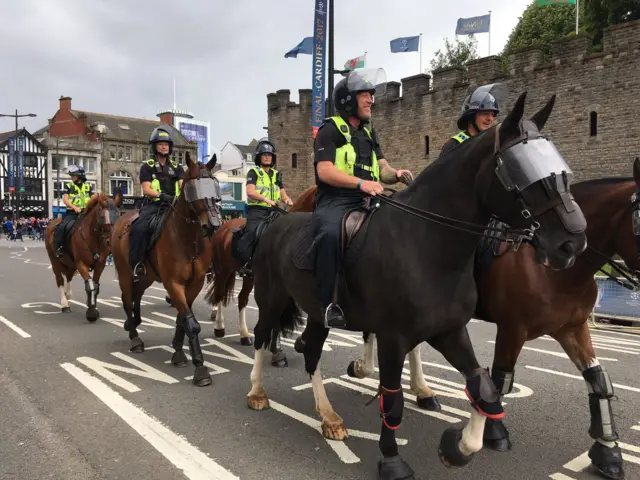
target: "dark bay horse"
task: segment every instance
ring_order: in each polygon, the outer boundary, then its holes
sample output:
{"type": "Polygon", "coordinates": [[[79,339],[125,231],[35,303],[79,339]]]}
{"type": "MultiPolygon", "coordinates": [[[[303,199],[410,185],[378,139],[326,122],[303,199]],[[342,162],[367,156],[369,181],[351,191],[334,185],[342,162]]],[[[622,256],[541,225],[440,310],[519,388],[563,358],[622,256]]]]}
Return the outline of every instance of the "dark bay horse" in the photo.
{"type": "MultiPolygon", "coordinates": [[[[501,395],[509,394],[513,386],[515,366],[524,342],[548,335],[558,341],[570,359],[582,374],[587,384],[591,417],[589,433],[595,441],[589,452],[593,468],[606,478],[619,480],[624,478],[623,461],[610,402],[614,394],[612,382],[604,367],[597,361],[588,326],[588,318],[597,299],[597,287],[594,274],[616,255],[623,259],[630,274],[630,286],[640,287],[640,283],[633,277],[640,268],[640,230],[634,231],[634,218],[640,218],[640,199],[635,197],[640,191],[640,160],[636,159],[633,166],[633,178],[606,178],[582,182],[572,186],[572,191],[587,220],[588,249],[578,259],[572,268],[558,272],[536,264],[532,248],[525,246],[516,252],[510,251],[494,259],[486,271],[476,271],[479,299],[476,317],[497,325],[492,376],[501,395]]],[[[512,446],[507,429],[500,420],[488,420],[485,427],[484,444],[489,448],[500,451],[510,450],[512,446]]],[[[349,375],[361,378],[373,374],[373,334],[365,337],[365,350],[362,358],[349,366],[349,375]]],[[[409,359],[412,389],[429,388],[423,375],[419,346],[410,352],[409,359]]]]}
{"type": "MultiPolygon", "coordinates": [[[[429,165],[409,187],[391,197],[371,198],[375,210],[364,219],[365,226],[353,237],[343,260],[339,299],[348,322],[347,330],[377,333],[380,371],[380,405],[383,418],[379,446],[384,458],[379,464],[379,478],[390,480],[413,478],[413,471],[399,455],[394,435],[402,420],[403,400],[401,376],[405,355],[423,341],[427,341],[467,378],[466,392],[474,408],[469,422],[463,430],[452,428],[443,433],[438,456],[447,465],[466,465],[481,448],[485,417],[502,418],[504,414],[499,395],[487,371],[477,361],[466,327],[476,305],[477,295],[473,272],[475,249],[492,213],[512,226],[496,233],[500,239],[518,244],[529,240],[536,247],[538,260],[555,268],[569,268],[586,247],[584,216],[569,192],[570,169],[559,153],[539,132],[552,110],[555,97],[530,120],[523,120],[526,93],[522,94],[502,123],[459,145],[429,165]]],[[[313,250],[311,213],[293,213],[279,219],[265,231],[253,257],[255,296],[260,317],[255,328],[255,360],[251,375],[252,388],[248,395],[248,407],[259,411],[269,406],[262,382],[262,358],[273,329],[288,333],[300,322],[298,307],[309,314],[303,341],[306,370],[311,376],[316,408],[322,419],[323,435],[339,440],[347,436],[343,421],[332,408],[323,386],[319,361],[328,330],[323,327],[309,252],[313,250]]]]}
{"type": "Polygon", "coordinates": [[[99,319],[99,312],[97,308],[97,301],[100,278],[105,266],[106,260],[110,252],[110,239],[112,227],[119,215],[119,209],[123,194],[119,191],[111,198],[102,193],[95,193],[88,202],[83,213],[79,217],[65,249],[72,254],[66,254],[61,258],[57,258],[53,240],[54,228],[63,221],[57,218],[49,224],[45,233],[45,245],[61,296],[61,310],[66,313],[71,311],[68,301],[71,297],[71,281],[77,271],[83,279],[87,296],[86,320],[93,322],[99,319]]]}
{"type": "Polygon", "coordinates": [[[141,324],[140,303],[144,291],[155,281],[161,282],[169,294],[177,311],[176,328],[172,344],[175,351],[171,359],[172,364],[179,368],[189,364],[183,349],[185,334],[188,338],[190,352],[195,369],[193,381],[198,387],[212,384],[211,376],[205,366],[198,335],[201,329],[191,309],[193,303],[203,286],[205,277],[211,262],[211,249],[206,247],[210,237],[220,225],[220,210],[217,203],[220,199],[219,184],[210,172],[218,161],[215,156],[205,165],[192,161],[188,152],[186,158],[187,168],[181,192],[166,213],[157,239],[146,255],[146,275],[141,275],[139,283],[133,284],[132,271],[128,258],[129,242],[129,227],[134,213],[125,215],[116,223],[112,238],[112,250],[122,296],[122,302],[127,318],[123,328],[129,332],[130,351],[140,353],[144,352],[144,344],[138,334],[137,327],[141,324]]]}
{"type": "MultiPolygon", "coordinates": [[[[215,321],[214,333],[217,338],[225,337],[225,330],[223,306],[227,306],[233,297],[237,271],[242,267],[233,256],[231,247],[233,230],[245,227],[246,219],[239,218],[227,221],[218,229],[211,242],[212,253],[213,283],[206,297],[207,301],[212,304],[211,320],[215,321]]],[[[238,306],[241,344],[247,346],[253,345],[253,340],[246,325],[246,310],[250,295],[253,289],[253,278],[250,274],[243,277],[241,290],[238,295],[238,306]]],[[[315,201],[315,192],[305,191],[287,211],[291,213],[301,211],[312,212],[315,201]]],[[[280,347],[277,335],[272,341],[270,347],[272,354],[272,365],[279,367],[287,367],[287,361],[285,353],[280,347]]]]}

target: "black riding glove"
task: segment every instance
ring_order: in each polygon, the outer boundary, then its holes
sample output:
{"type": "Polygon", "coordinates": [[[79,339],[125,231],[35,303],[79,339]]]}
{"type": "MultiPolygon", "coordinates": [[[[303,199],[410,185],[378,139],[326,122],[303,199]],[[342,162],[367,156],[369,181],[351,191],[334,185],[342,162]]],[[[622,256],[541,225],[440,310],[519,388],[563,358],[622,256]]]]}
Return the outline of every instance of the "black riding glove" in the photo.
{"type": "Polygon", "coordinates": [[[168,194],[162,193],[161,193],[159,197],[161,202],[169,203],[169,204],[173,202],[174,198],[174,196],[168,194]]]}

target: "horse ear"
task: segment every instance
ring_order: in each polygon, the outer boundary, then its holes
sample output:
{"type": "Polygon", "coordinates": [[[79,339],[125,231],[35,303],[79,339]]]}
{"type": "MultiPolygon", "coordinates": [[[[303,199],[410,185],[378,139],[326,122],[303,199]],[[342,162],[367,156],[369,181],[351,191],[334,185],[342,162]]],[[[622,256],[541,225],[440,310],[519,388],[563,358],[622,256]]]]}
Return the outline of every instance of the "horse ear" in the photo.
{"type": "Polygon", "coordinates": [[[640,157],[636,157],[634,161],[633,168],[633,176],[637,186],[640,190],[640,157]]]}
{"type": "Polygon", "coordinates": [[[185,162],[188,167],[191,167],[193,164],[194,163],[192,159],[191,158],[190,153],[187,151],[185,155],[185,162]]]}
{"type": "Polygon", "coordinates": [[[515,128],[519,125],[524,113],[525,100],[527,95],[527,91],[524,91],[519,97],[516,101],[515,104],[503,122],[500,128],[500,133],[507,132],[515,128]]]}
{"type": "Polygon", "coordinates": [[[210,171],[214,168],[217,163],[217,157],[215,152],[209,161],[206,165],[206,168],[210,171]]]}
{"type": "Polygon", "coordinates": [[[550,115],[555,103],[556,95],[554,94],[549,100],[546,105],[531,118],[531,120],[537,127],[540,132],[543,129],[550,115]]]}
{"type": "Polygon", "coordinates": [[[121,204],[123,196],[123,193],[121,188],[118,188],[115,193],[113,197],[114,203],[117,208],[119,208],[121,204]]]}

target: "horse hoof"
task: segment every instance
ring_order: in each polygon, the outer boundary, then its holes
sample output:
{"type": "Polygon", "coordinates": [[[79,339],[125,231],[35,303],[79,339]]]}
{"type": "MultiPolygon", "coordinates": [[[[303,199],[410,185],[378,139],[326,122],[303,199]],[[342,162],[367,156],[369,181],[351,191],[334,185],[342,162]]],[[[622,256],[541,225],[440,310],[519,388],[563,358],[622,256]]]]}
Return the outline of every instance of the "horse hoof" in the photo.
{"type": "Polygon", "coordinates": [[[225,335],[225,328],[221,328],[223,329],[214,329],[214,333],[215,337],[220,338],[224,337],[225,335]]]}
{"type": "Polygon", "coordinates": [[[281,350],[273,354],[271,362],[272,366],[276,367],[277,368],[284,368],[288,366],[288,361],[285,352],[281,350]]]}
{"type": "Polygon", "coordinates": [[[171,359],[171,363],[176,367],[182,368],[187,366],[189,362],[183,350],[179,350],[174,352],[171,359]]]}
{"type": "Polygon", "coordinates": [[[342,441],[348,438],[348,432],[342,420],[332,423],[325,421],[323,421],[321,425],[322,435],[326,438],[331,440],[342,441]]]}
{"type": "Polygon", "coordinates": [[[500,452],[506,452],[512,450],[512,444],[509,437],[509,433],[502,421],[498,420],[486,419],[483,442],[484,446],[489,449],[500,452]]]}
{"type": "Polygon", "coordinates": [[[166,295],[165,298],[166,304],[167,302],[170,306],[174,306],[174,305],[169,295],[166,295]]]}
{"type": "Polygon", "coordinates": [[[625,474],[622,456],[620,447],[616,444],[616,446],[611,448],[607,447],[596,441],[590,449],[588,455],[591,460],[591,468],[605,478],[613,480],[622,480],[625,478],[625,474]]]}
{"type": "Polygon", "coordinates": [[[462,437],[462,429],[452,427],[447,429],[442,435],[438,451],[438,455],[441,462],[448,467],[461,467],[466,465],[473,459],[473,454],[467,456],[462,453],[459,448],[459,443],[462,437]]]}
{"type": "Polygon", "coordinates": [[[143,353],[144,351],[144,342],[138,337],[131,339],[130,346],[130,352],[135,353],[143,353]]]}
{"type": "Polygon", "coordinates": [[[398,455],[393,457],[385,458],[378,462],[378,471],[380,480],[411,480],[415,478],[414,473],[410,466],[398,455]]]}
{"type": "Polygon", "coordinates": [[[61,310],[62,313],[69,313],[71,312],[71,308],[69,307],[62,307],[61,310]]]}
{"type": "Polygon", "coordinates": [[[241,337],[241,345],[246,346],[251,346],[254,344],[253,339],[252,337],[241,337]]]}
{"type": "Polygon", "coordinates": [[[299,337],[295,340],[294,345],[294,349],[297,353],[301,354],[304,352],[305,344],[304,339],[303,341],[301,337],[299,337]]]}
{"type": "Polygon", "coordinates": [[[204,365],[196,366],[193,381],[194,384],[199,387],[203,387],[208,386],[212,384],[212,380],[211,376],[208,371],[208,370],[204,365]]]}
{"type": "Polygon", "coordinates": [[[437,397],[433,396],[434,397],[417,397],[416,401],[419,408],[425,410],[437,412],[442,410],[442,408],[437,397]]]}
{"type": "Polygon", "coordinates": [[[86,312],[86,319],[90,322],[94,322],[98,320],[99,318],[99,313],[98,309],[94,307],[95,308],[89,308],[86,312]]]}
{"type": "Polygon", "coordinates": [[[265,392],[263,391],[255,395],[248,395],[248,407],[253,410],[260,411],[265,410],[270,408],[269,400],[265,392]]]}
{"type": "Polygon", "coordinates": [[[358,375],[355,370],[356,362],[352,360],[348,366],[347,371],[348,376],[352,378],[364,378],[364,375],[358,375]]]}

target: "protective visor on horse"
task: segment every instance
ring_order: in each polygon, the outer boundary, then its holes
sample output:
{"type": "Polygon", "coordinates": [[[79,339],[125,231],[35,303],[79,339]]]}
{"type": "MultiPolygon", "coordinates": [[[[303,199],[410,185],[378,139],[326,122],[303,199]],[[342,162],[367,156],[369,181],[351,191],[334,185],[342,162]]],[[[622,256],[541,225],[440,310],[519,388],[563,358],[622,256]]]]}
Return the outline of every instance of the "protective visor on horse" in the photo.
{"type": "Polygon", "coordinates": [[[200,200],[204,200],[207,206],[207,215],[212,226],[216,228],[221,225],[220,214],[218,204],[221,200],[221,192],[218,180],[202,173],[200,177],[192,181],[185,183],[184,188],[185,199],[191,203],[200,200]]]}

